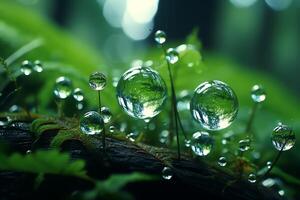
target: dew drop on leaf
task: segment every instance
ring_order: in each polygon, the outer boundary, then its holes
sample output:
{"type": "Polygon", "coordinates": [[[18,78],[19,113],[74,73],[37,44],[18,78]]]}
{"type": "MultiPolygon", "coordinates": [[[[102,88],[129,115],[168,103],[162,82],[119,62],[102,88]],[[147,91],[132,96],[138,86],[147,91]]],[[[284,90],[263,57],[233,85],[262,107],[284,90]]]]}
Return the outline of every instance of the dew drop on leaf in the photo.
{"type": "Polygon", "coordinates": [[[227,160],[226,157],[223,156],[219,158],[218,161],[218,165],[223,167],[224,166],[228,165],[227,164],[227,160]]]}
{"type": "Polygon", "coordinates": [[[43,66],[41,61],[40,60],[36,60],[34,61],[33,70],[39,73],[43,71],[43,66]]]}
{"type": "Polygon", "coordinates": [[[147,121],[148,121],[155,116],[161,112],[164,104],[167,98],[167,91],[166,84],[157,72],[148,67],[134,67],[125,72],[120,79],[117,86],[117,95],[118,103],[129,116],[147,121]]]}
{"type": "Polygon", "coordinates": [[[104,123],[103,119],[99,113],[94,111],[90,111],[86,113],[85,113],[81,120],[80,121],[80,128],[83,133],[89,135],[94,135],[102,133],[102,132],[104,128],[104,123]]]}
{"type": "Polygon", "coordinates": [[[70,95],[72,92],[72,82],[69,78],[62,76],[58,78],[57,77],[56,82],[54,88],[54,94],[57,98],[61,99],[65,99],[70,96],[70,95]]]}
{"type": "Polygon", "coordinates": [[[254,85],[252,88],[251,93],[251,97],[254,102],[259,103],[265,101],[266,97],[266,93],[262,86],[258,85],[254,85]]]}
{"type": "Polygon", "coordinates": [[[272,165],[272,162],[270,161],[269,160],[266,164],[268,169],[270,169],[272,165]]]}
{"type": "Polygon", "coordinates": [[[126,135],[127,140],[128,139],[132,142],[133,142],[138,138],[139,134],[138,132],[132,132],[126,135]]]}
{"type": "Polygon", "coordinates": [[[239,143],[239,150],[243,152],[249,150],[250,148],[250,142],[251,144],[250,139],[242,139],[244,140],[240,140],[239,143]]]}
{"type": "Polygon", "coordinates": [[[186,147],[190,147],[191,143],[191,140],[187,139],[186,140],[185,138],[184,143],[186,147]]]}
{"type": "Polygon", "coordinates": [[[13,105],[9,108],[9,112],[14,113],[16,113],[21,112],[21,108],[17,105],[13,105]]]}
{"type": "Polygon", "coordinates": [[[166,58],[169,63],[174,64],[179,60],[179,55],[177,51],[173,48],[169,48],[166,53],[166,58]]]}
{"type": "Polygon", "coordinates": [[[280,151],[285,151],[291,149],[295,144],[296,139],[295,134],[292,128],[286,125],[279,123],[274,129],[272,133],[272,138],[271,136],[272,143],[275,148],[280,151]]]}
{"type": "Polygon", "coordinates": [[[238,111],[238,101],[236,96],[233,90],[226,84],[217,80],[206,82],[201,84],[195,89],[190,105],[191,114],[196,121],[199,122],[202,127],[208,130],[220,130],[226,128],[232,124],[237,115],[238,111]]]}
{"type": "Polygon", "coordinates": [[[112,114],[109,108],[107,107],[101,107],[101,115],[104,121],[104,123],[109,123],[112,117],[112,114]]]}
{"type": "Polygon", "coordinates": [[[95,90],[99,91],[104,89],[107,83],[107,79],[105,75],[103,73],[99,72],[94,72],[94,73],[90,75],[89,80],[89,84],[92,89],[95,90]]]}
{"type": "Polygon", "coordinates": [[[193,133],[193,135],[191,141],[191,148],[194,153],[199,156],[204,156],[208,155],[211,152],[214,142],[213,138],[210,136],[208,132],[200,131],[193,133]]]}
{"type": "Polygon", "coordinates": [[[33,69],[33,65],[32,62],[31,62],[27,60],[26,60],[22,62],[21,67],[21,71],[23,74],[27,76],[31,74],[33,69]]]}
{"type": "Polygon", "coordinates": [[[162,171],[162,178],[166,180],[170,180],[173,176],[173,172],[171,168],[169,167],[164,167],[162,171]]]}
{"type": "Polygon", "coordinates": [[[166,41],[166,33],[164,31],[160,30],[159,30],[155,32],[154,40],[159,44],[161,45],[165,43],[166,41]]]}
{"type": "Polygon", "coordinates": [[[162,130],[160,134],[159,135],[159,142],[163,144],[168,144],[169,142],[169,131],[167,130],[162,130]]]}
{"type": "Polygon", "coordinates": [[[256,175],[254,173],[250,173],[248,177],[248,181],[251,183],[255,183],[257,180],[256,175]]]}
{"type": "Polygon", "coordinates": [[[109,127],[109,131],[110,133],[114,133],[116,128],[115,129],[115,125],[114,127],[113,125],[109,127]]]}
{"type": "Polygon", "coordinates": [[[83,101],[84,97],[82,90],[79,88],[75,88],[77,89],[74,89],[73,93],[73,97],[76,101],[80,102],[83,101]]]}

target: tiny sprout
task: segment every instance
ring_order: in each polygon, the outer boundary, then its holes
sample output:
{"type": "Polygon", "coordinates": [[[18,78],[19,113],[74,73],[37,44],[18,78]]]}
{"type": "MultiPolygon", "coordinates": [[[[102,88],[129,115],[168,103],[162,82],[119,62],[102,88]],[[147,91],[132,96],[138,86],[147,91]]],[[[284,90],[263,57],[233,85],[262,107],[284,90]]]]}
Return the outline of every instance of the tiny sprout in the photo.
{"type": "Polygon", "coordinates": [[[164,31],[160,30],[159,30],[155,32],[155,34],[154,38],[157,43],[161,45],[165,43],[166,41],[166,33],[164,31]]]}

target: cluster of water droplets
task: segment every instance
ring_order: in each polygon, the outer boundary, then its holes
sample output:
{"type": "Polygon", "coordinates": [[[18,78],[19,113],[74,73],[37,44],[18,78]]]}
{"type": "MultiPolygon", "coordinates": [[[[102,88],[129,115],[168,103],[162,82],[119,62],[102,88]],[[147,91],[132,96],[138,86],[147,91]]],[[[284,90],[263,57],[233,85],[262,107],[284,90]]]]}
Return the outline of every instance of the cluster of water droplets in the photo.
{"type": "Polygon", "coordinates": [[[24,60],[21,65],[21,68],[20,69],[23,74],[27,76],[31,74],[34,71],[39,73],[43,71],[43,65],[41,61],[39,60],[35,60],[32,64],[32,62],[28,60],[24,60]]]}

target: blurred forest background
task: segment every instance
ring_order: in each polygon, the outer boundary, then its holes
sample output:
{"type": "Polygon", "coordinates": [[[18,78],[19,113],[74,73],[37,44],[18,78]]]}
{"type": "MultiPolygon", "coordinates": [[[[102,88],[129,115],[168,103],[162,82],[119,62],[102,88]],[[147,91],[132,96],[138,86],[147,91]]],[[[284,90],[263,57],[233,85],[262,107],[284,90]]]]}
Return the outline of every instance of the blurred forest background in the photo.
{"type": "Polygon", "coordinates": [[[298,96],[300,88],[299,72],[300,58],[300,0],[207,0],[203,1],[191,0],[182,1],[178,0],[100,0],[14,0],[21,4],[33,8],[51,21],[100,51],[110,67],[121,65],[139,57],[146,49],[148,45],[153,45],[153,32],[158,29],[163,29],[168,35],[168,40],[183,40],[195,27],[199,27],[199,35],[204,47],[204,52],[211,52],[231,58],[244,66],[258,69],[274,76],[298,96]]]}

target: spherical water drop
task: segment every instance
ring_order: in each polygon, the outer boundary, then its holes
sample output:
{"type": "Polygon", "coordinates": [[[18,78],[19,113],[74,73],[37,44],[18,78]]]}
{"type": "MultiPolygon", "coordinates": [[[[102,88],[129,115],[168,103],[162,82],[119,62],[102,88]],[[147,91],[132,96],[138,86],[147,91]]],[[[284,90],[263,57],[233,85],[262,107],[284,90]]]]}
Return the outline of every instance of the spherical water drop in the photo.
{"type": "Polygon", "coordinates": [[[26,153],[27,154],[31,154],[33,152],[31,150],[27,150],[26,153]]]}
{"type": "Polygon", "coordinates": [[[165,43],[166,39],[166,33],[163,31],[159,30],[155,32],[155,37],[154,38],[157,43],[161,45],[164,43],[165,43]]]}
{"type": "Polygon", "coordinates": [[[236,117],[238,112],[238,101],[236,96],[233,90],[226,84],[220,81],[214,80],[215,81],[205,82],[201,84],[196,88],[190,104],[190,108],[192,115],[195,120],[199,122],[202,127],[208,130],[220,130],[230,126],[236,117]]]}
{"type": "Polygon", "coordinates": [[[107,82],[107,78],[106,77],[103,73],[99,72],[94,72],[96,73],[91,74],[89,78],[89,84],[92,89],[95,90],[100,91],[98,90],[103,90],[105,87],[107,82]]]}
{"type": "Polygon", "coordinates": [[[249,150],[250,148],[250,142],[251,144],[250,139],[242,139],[244,140],[240,140],[239,143],[239,150],[243,152],[249,150]]]}
{"type": "Polygon", "coordinates": [[[38,60],[34,61],[34,63],[33,70],[39,73],[43,71],[43,66],[41,61],[39,60],[38,60]]]}
{"type": "Polygon", "coordinates": [[[162,171],[162,178],[166,180],[170,180],[173,176],[173,172],[171,168],[169,167],[164,167],[162,171]]]}
{"type": "Polygon", "coordinates": [[[117,94],[118,102],[127,114],[138,119],[149,120],[161,112],[164,104],[167,98],[167,91],[166,84],[157,72],[148,67],[136,67],[130,69],[123,74],[118,83],[117,88],[117,94]]]}
{"type": "Polygon", "coordinates": [[[254,85],[252,88],[251,93],[251,97],[254,102],[259,103],[265,101],[266,97],[266,93],[262,86],[258,85],[254,85]]]}
{"type": "Polygon", "coordinates": [[[208,132],[203,132],[203,131],[201,132],[197,132],[193,134],[191,141],[191,148],[194,153],[199,156],[204,156],[208,155],[211,151],[214,142],[212,138],[209,134],[208,132]]]}
{"type": "Polygon", "coordinates": [[[132,142],[133,142],[138,138],[139,134],[138,132],[132,132],[126,135],[127,140],[128,139],[132,142]]]}
{"type": "Polygon", "coordinates": [[[266,164],[268,169],[270,169],[272,165],[272,162],[270,161],[268,161],[267,164],[266,164]]]}
{"type": "Polygon", "coordinates": [[[219,166],[223,166],[221,167],[226,166],[227,162],[227,161],[226,157],[223,157],[223,156],[219,158],[218,162],[219,166]]]}
{"type": "Polygon", "coordinates": [[[94,135],[99,134],[103,131],[104,127],[104,123],[103,119],[99,113],[94,111],[90,111],[86,113],[85,113],[83,117],[80,122],[80,128],[83,133],[89,135],[94,135]]]}
{"type": "Polygon", "coordinates": [[[58,78],[57,77],[54,89],[54,93],[57,98],[62,99],[66,99],[72,92],[72,81],[68,78],[63,76],[58,78]]]}
{"type": "Polygon", "coordinates": [[[77,110],[82,110],[84,106],[85,105],[81,102],[77,102],[76,106],[77,110]]]}
{"type": "Polygon", "coordinates": [[[116,128],[115,129],[115,125],[114,127],[113,125],[109,127],[109,131],[110,133],[114,133],[116,128]]]}
{"type": "Polygon", "coordinates": [[[79,88],[75,88],[77,89],[74,89],[73,93],[73,97],[76,101],[81,102],[79,101],[83,101],[84,97],[82,90],[79,88]]]}
{"type": "Polygon", "coordinates": [[[163,130],[159,135],[159,139],[160,143],[164,144],[168,144],[169,142],[169,131],[167,130],[163,130]]]}
{"type": "Polygon", "coordinates": [[[184,142],[186,147],[190,147],[191,145],[191,140],[187,139],[185,139],[184,142]]]}
{"type": "Polygon", "coordinates": [[[255,183],[256,181],[256,175],[254,173],[250,173],[248,177],[248,181],[251,183],[255,183]]]}
{"type": "Polygon", "coordinates": [[[21,67],[21,71],[23,74],[27,76],[31,74],[33,69],[33,65],[32,62],[31,62],[27,60],[26,60],[22,62],[21,67]]]}
{"type": "Polygon", "coordinates": [[[281,190],[278,191],[278,193],[280,196],[284,196],[285,195],[285,191],[281,189],[281,190]]]}
{"type": "Polygon", "coordinates": [[[15,113],[20,112],[21,112],[21,108],[17,105],[13,105],[9,108],[9,112],[15,113]]]}
{"type": "Polygon", "coordinates": [[[281,151],[281,150],[284,151],[291,149],[295,144],[296,138],[295,139],[295,134],[292,129],[286,125],[280,124],[274,128],[271,139],[272,139],[273,146],[278,150],[281,151]]]}
{"type": "Polygon", "coordinates": [[[179,60],[179,56],[178,52],[174,49],[173,48],[169,48],[166,53],[166,58],[169,63],[174,64],[179,60]]]}
{"type": "Polygon", "coordinates": [[[109,123],[112,117],[112,114],[109,108],[107,107],[101,107],[101,115],[104,121],[104,123],[109,123]]]}

